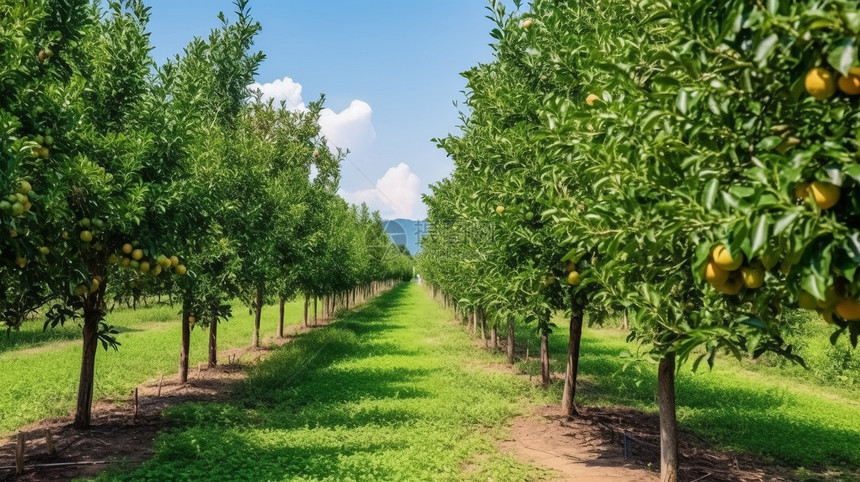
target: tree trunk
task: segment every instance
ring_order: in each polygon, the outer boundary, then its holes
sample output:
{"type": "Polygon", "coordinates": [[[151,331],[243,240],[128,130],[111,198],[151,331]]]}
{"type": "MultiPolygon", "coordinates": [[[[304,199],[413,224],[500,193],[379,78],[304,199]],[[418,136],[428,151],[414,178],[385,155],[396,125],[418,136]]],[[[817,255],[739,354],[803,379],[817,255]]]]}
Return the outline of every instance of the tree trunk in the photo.
{"type": "Polygon", "coordinates": [[[187,383],[188,376],[190,345],[190,329],[189,316],[191,316],[189,303],[186,300],[183,304],[183,308],[181,318],[181,341],[179,363],[179,382],[183,384],[187,383]]]}
{"type": "Polygon", "coordinates": [[[661,482],[676,482],[678,473],[678,446],[676,412],[675,383],[674,375],[675,367],[675,353],[670,353],[660,360],[658,370],[658,393],[660,420],[661,470],[661,482]]]}
{"type": "Polygon", "coordinates": [[[284,338],[284,320],[285,302],[285,298],[280,298],[279,312],[278,335],[279,338],[284,338]]]}
{"type": "Polygon", "coordinates": [[[304,298],[304,326],[308,328],[308,321],[309,301],[309,296],[306,294],[304,298]]]}
{"type": "Polygon", "coordinates": [[[256,291],[254,304],[255,310],[254,329],[252,339],[252,348],[260,348],[260,332],[261,314],[263,303],[263,291],[260,287],[256,291]]]}
{"type": "Polygon", "coordinates": [[[218,320],[216,319],[210,323],[209,337],[208,358],[208,364],[209,368],[213,368],[217,366],[217,338],[218,320]]]}
{"type": "Polygon", "coordinates": [[[574,402],[575,398],[577,377],[581,343],[583,323],[582,309],[576,302],[573,294],[571,294],[571,315],[569,325],[569,340],[567,364],[563,394],[562,407],[564,413],[569,416],[578,415],[574,402]]]}
{"type": "Polygon", "coordinates": [[[626,307],[623,313],[622,324],[622,330],[627,331],[629,330],[629,328],[628,313],[626,307]]]}
{"type": "Polygon", "coordinates": [[[486,334],[486,315],[484,311],[483,307],[479,307],[478,310],[479,316],[479,320],[481,332],[481,338],[484,342],[485,348],[487,347],[488,340],[486,334]]]}
{"type": "Polygon", "coordinates": [[[545,331],[541,330],[540,345],[541,370],[542,378],[542,385],[545,387],[549,385],[550,379],[550,373],[548,349],[548,337],[545,331]]]}
{"type": "Polygon", "coordinates": [[[94,301],[85,303],[84,314],[83,339],[82,361],[80,374],[77,404],[74,427],[78,429],[89,429],[91,422],[91,411],[93,398],[95,363],[95,358],[98,346],[98,329],[102,314],[94,301]]]}
{"type": "Polygon", "coordinates": [[[514,322],[513,318],[509,317],[508,320],[507,349],[507,358],[509,364],[514,364],[515,343],[514,326],[514,322]]]}
{"type": "Polygon", "coordinates": [[[498,350],[499,347],[498,342],[498,323],[494,322],[493,326],[491,328],[491,339],[493,350],[498,350]]]}
{"type": "Polygon", "coordinates": [[[83,339],[82,356],[76,412],[73,426],[78,429],[89,429],[91,425],[95,367],[95,358],[99,341],[98,336],[99,324],[105,315],[104,308],[104,297],[107,285],[105,260],[93,260],[90,265],[90,272],[93,278],[101,280],[99,287],[96,291],[87,295],[84,301],[84,325],[82,331],[83,339]]]}
{"type": "Polygon", "coordinates": [[[318,297],[314,296],[314,326],[318,325],[317,324],[318,315],[317,304],[317,298],[318,297]]]}

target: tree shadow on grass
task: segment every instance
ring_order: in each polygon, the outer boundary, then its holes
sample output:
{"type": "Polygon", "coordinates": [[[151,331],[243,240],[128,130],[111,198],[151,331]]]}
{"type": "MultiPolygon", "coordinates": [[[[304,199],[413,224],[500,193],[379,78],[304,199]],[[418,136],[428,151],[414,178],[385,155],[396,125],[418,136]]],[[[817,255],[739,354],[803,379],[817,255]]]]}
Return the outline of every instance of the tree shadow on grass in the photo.
{"type": "Polygon", "coordinates": [[[406,287],[398,287],[356,312],[324,328],[301,334],[250,370],[248,380],[239,391],[236,399],[227,403],[192,403],[172,407],[164,413],[173,430],[158,440],[157,456],[128,478],[148,477],[207,479],[281,480],[286,476],[313,479],[390,479],[396,467],[385,468],[387,454],[408,450],[416,443],[413,427],[448,424],[422,409],[438,401],[437,394],[421,383],[436,370],[419,366],[408,366],[411,357],[421,355],[420,351],[406,349],[385,339],[386,335],[402,326],[397,317],[406,311],[406,287]]]}
{"type": "Polygon", "coordinates": [[[31,327],[25,328],[20,331],[7,331],[6,329],[0,330],[0,354],[7,352],[24,349],[37,348],[52,343],[76,340],[81,338],[81,329],[74,325],[65,327],[58,327],[54,329],[49,328],[45,330],[40,329],[36,330],[31,327]]]}

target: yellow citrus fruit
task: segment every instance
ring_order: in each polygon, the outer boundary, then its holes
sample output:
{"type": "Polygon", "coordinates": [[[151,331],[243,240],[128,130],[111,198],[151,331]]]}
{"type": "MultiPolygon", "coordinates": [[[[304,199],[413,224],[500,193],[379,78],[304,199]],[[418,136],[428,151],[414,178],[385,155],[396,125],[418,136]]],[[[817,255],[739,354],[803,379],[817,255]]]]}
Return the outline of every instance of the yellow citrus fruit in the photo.
{"type": "Polygon", "coordinates": [[[23,194],[25,194],[29,193],[32,189],[31,185],[28,181],[24,180],[21,180],[19,184],[19,192],[23,194]]]}
{"type": "Polygon", "coordinates": [[[120,261],[120,265],[124,267],[128,267],[130,264],[131,260],[127,257],[123,257],[120,261]]]}
{"type": "Polygon", "coordinates": [[[836,82],[834,76],[828,69],[817,67],[810,70],[805,77],[805,88],[810,95],[819,100],[823,100],[832,96],[836,90],[836,82]]]}
{"type": "Polygon", "coordinates": [[[716,290],[721,293],[729,295],[737,295],[740,291],[743,286],[743,282],[741,278],[736,276],[731,276],[725,283],[713,285],[716,290]]]}
{"type": "Polygon", "coordinates": [[[786,275],[790,273],[792,265],[794,265],[794,263],[791,259],[787,258],[786,258],[781,262],[780,267],[780,272],[786,275]]]}
{"type": "Polygon", "coordinates": [[[836,205],[840,198],[840,187],[828,182],[820,181],[815,181],[811,183],[810,188],[816,203],[820,209],[825,210],[829,209],[836,205]]]}
{"type": "Polygon", "coordinates": [[[707,263],[705,267],[704,276],[706,280],[710,283],[714,285],[722,285],[728,280],[729,276],[729,272],[725,270],[720,267],[712,260],[707,263]]]}
{"type": "Polygon", "coordinates": [[[182,266],[181,264],[176,266],[176,273],[179,275],[185,275],[187,271],[187,269],[183,264],[182,266]]]}
{"type": "Polygon", "coordinates": [[[571,271],[568,275],[568,279],[567,277],[568,282],[571,286],[575,286],[579,285],[581,281],[581,277],[579,273],[576,271],[571,271]]]}
{"type": "Polygon", "coordinates": [[[849,70],[849,75],[839,77],[837,84],[840,90],[847,95],[851,95],[851,96],[860,94],[860,68],[854,67],[849,70]]]}
{"type": "Polygon", "coordinates": [[[92,241],[93,237],[92,233],[90,231],[86,230],[80,233],[80,239],[83,241],[88,243],[92,241]]]}
{"type": "Polygon", "coordinates": [[[856,321],[860,320],[860,300],[852,299],[842,299],[836,305],[836,311],[839,315],[841,317],[847,321],[856,321]]]}
{"type": "Polygon", "coordinates": [[[98,279],[93,279],[90,288],[90,293],[94,293],[99,290],[100,283],[98,279]]]}
{"type": "Polygon", "coordinates": [[[154,268],[152,268],[151,272],[154,276],[158,276],[162,271],[162,266],[158,264],[156,264],[154,268]]]}
{"type": "Polygon", "coordinates": [[[825,298],[822,300],[817,300],[818,307],[824,309],[828,308],[832,308],[840,301],[840,297],[836,290],[835,286],[829,286],[825,291],[825,298]]]}
{"type": "Polygon", "coordinates": [[[533,22],[533,20],[529,18],[528,18],[524,20],[523,24],[523,28],[526,29],[530,28],[532,26],[533,22]]]}
{"type": "Polygon", "coordinates": [[[496,207],[495,210],[497,214],[501,214],[504,213],[505,209],[505,207],[500,205],[496,207]]]}
{"type": "Polygon", "coordinates": [[[833,324],[834,323],[833,318],[834,313],[834,309],[831,307],[832,308],[828,308],[821,310],[820,315],[821,313],[822,318],[825,322],[829,324],[833,324]]]}
{"type": "Polygon", "coordinates": [[[16,263],[20,268],[24,268],[26,266],[28,262],[27,258],[23,257],[17,257],[16,259],[16,263]]]}
{"type": "Polygon", "coordinates": [[[177,256],[171,256],[170,258],[170,262],[172,267],[176,267],[179,263],[179,260],[177,256]]]}
{"type": "Polygon", "coordinates": [[[593,106],[596,101],[600,100],[600,97],[597,95],[592,93],[587,96],[586,100],[586,104],[589,106],[593,106]]]}
{"type": "Polygon", "coordinates": [[[741,270],[742,280],[745,287],[752,289],[756,289],[761,287],[764,283],[765,274],[764,270],[753,267],[742,267],[741,270]]]}
{"type": "Polygon", "coordinates": [[[149,262],[147,261],[143,261],[142,263],[141,261],[139,268],[142,273],[146,273],[149,272],[151,266],[149,262]]]}
{"type": "Polygon", "coordinates": [[[715,264],[724,270],[729,271],[734,271],[738,269],[743,262],[743,256],[742,254],[735,259],[732,256],[729,250],[723,245],[716,245],[711,252],[711,257],[715,264]]]}
{"type": "Polygon", "coordinates": [[[50,249],[46,246],[43,246],[39,248],[40,253],[43,255],[47,255],[50,253],[50,249]]]}
{"type": "Polygon", "coordinates": [[[812,295],[804,290],[801,290],[798,294],[798,307],[802,309],[811,310],[816,310],[818,307],[818,300],[812,295]]]}
{"type": "Polygon", "coordinates": [[[796,185],[794,191],[795,199],[800,200],[804,199],[809,196],[809,191],[810,183],[803,182],[796,185]]]}
{"type": "Polygon", "coordinates": [[[768,270],[772,269],[778,262],[778,258],[774,252],[767,251],[761,255],[760,260],[765,269],[768,270]]]}
{"type": "Polygon", "coordinates": [[[122,247],[122,252],[125,254],[131,254],[133,249],[133,246],[129,243],[125,243],[122,247]]]}
{"type": "Polygon", "coordinates": [[[194,316],[190,316],[188,317],[188,321],[190,324],[194,324],[196,321],[196,317],[194,316]]]}
{"type": "Polygon", "coordinates": [[[166,257],[166,256],[162,254],[157,259],[157,263],[161,268],[166,269],[170,267],[170,259],[166,257]]]}
{"type": "Polygon", "coordinates": [[[143,256],[143,251],[140,249],[136,249],[132,251],[132,258],[135,260],[140,260],[143,256]]]}

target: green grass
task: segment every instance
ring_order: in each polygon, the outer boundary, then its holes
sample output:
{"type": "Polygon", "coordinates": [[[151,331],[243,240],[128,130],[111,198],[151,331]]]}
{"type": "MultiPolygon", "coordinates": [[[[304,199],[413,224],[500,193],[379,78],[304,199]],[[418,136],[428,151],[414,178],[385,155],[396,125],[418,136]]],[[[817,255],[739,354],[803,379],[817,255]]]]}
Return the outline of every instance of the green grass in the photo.
{"type": "MultiPolygon", "coordinates": [[[[0,402],[0,435],[26,424],[47,417],[64,415],[73,410],[76,399],[82,347],[80,329],[77,324],[42,331],[43,321],[35,320],[24,325],[19,332],[0,335],[0,402]]],[[[179,308],[163,304],[135,310],[118,308],[107,316],[107,323],[115,325],[119,332],[118,339],[122,344],[117,351],[100,349],[96,356],[95,399],[126,397],[135,386],[162,373],[176,373],[180,340],[179,308]]],[[[234,318],[219,326],[219,348],[224,349],[250,345],[253,322],[246,307],[236,303],[233,308],[234,318]]],[[[193,365],[207,358],[208,334],[205,330],[193,330],[192,335],[190,360],[193,365]]],[[[278,313],[278,306],[266,306],[263,312],[261,332],[268,336],[275,336],[278,313]]],[[[303,306],[299,301],[287,304],[284,322],[290,324],[299,323],[303,306]]]]}
{"type": "MultiPolygon", "coordinates": [[[[676,383],[679,425],[721,448],[753,453],[796,467],[834,468],[854,470],[860,464],[860,397],[856,388],[836,386],[832,387],[815,380],[814,374],[798,373],[798,369],[781,370],[773,367],[756,366],[727,357],[719,357],[712,372],[705,365],[693,374],[689,365],[681,367],[676,383]]],[[[626,359],[619,356],[623,351],[636,349],[625,341],[626,334],[615,328],[585,329],[581,350],[580,377],[583,386],[577,394],[577,403],[587,405],[624,405],[656,414],[656,365],[644,364],[623,370],[626,359]]],[[[563,372],[567,347],[568,328],[558,319],[559,326],[550,337],[553,371],[563,372]]],[[[532,356],[537,356],[537,343],[534,333],[522,327],[520,339],[531,338],[532,356]]],[[[539,374],[538,361],[519,363],[524,372],[539,374]]],[[[552,389],[559,400],[562,387],[556,383],[552,389]]]]}
{"type": "Polygon", "coordinates": [[[547,394],[521,378],[489,371],[483,368],[498,357],[479,351],[464,333],[447,322],[450,317],[415,285],[401,285],[361,310],[328,327],[301,336],[253,367],[241,393],[232,403],[186,404],[168,409],[165,416],[176,428],[158,438],[156,456],[132,474],[104,474],[102,480],[507,480],[533,480],[545,473],[496,453],[495,441],[505,433],[509,419],[528,408],[530,402],[547,403],[547,394]]]}

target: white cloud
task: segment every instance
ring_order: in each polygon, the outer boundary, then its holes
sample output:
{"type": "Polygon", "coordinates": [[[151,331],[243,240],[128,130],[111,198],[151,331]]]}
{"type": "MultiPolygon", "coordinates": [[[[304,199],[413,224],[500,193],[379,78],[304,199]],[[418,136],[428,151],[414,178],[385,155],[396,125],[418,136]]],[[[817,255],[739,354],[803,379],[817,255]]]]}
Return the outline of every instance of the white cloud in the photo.
{"type": "Polygon", "coordinates": [[[398,166],[390,168],[383,177],[376,181],[376,189],[369,189],[352,192],[347,192],[341,189],[339,193],[344,199],[351,203],[356,204],[366,203],[372,210],[379,210],[383,218],[398,218],[417,219],[421,207],[420,188],[420,181],[407,164],[401,162],[398,166]]]}
{"type": "Polygon", "coordinates": [[[348,107],[339,114],[330,109],[324,109],[320,115],[321,132],[329,141],[332,145],[353,151],[361,151],[369,147],[376,135],[372,122],[372,109],[370,105],[360,100],[353,100],[348,107]]]}
{"type": "MultiPolygon", "coordinates": [[[[348,107],[339,113],[327,108],[323,109],[320,115],[321,134],[326,137],[330,145],[355,152],[363,151],[369,147],[376,135],[372,120],[372,107],[362,100],[353,100],[348,107]]],[[[277,102],[285,101],[286,108],[298,111],[308,111],[302,96],[302,85],[289,77],[285,77],[266,84],[254,83],[248,87],[253,90],[261,90],[264,100],[273,99],[277,102]]]]}
{"type": "Polygon", "coordinates": [[[282,100],[286,101],[286,106],[292,110],[303,111],[307,110],[302,97],[302,85],[294,81],[287,76],[282,79],[277,79],[273,82],[264,84],[255,83],[248,86],[252,90],[260,90],[263,95],[263,100],[275,99],[276,104],[282,100]]]}

